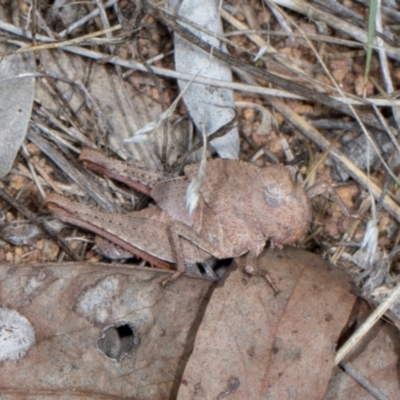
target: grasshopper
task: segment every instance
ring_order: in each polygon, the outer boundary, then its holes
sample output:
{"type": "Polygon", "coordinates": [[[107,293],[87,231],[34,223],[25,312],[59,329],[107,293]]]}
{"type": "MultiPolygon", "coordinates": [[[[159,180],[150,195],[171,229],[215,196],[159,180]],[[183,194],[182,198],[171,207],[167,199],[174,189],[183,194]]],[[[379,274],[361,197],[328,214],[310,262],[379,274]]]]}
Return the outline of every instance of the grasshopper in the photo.
{"type": "MultiPolygon", "coordinates": [[[[83,149],[80,159],[87,167],[115,178],[150,196],[156,204],[143,210],[126,214],[108,213],[75,203],[58,194],[47,195],[46,202],[51,212],[62,220],[89,229],[158,267],[171,270],[171,264],[176,264],[177,270],[163,284],[174,280],[185,271],[185,264],[204,262],[213,257],[220,259],[233,258],[247,253],[247,271],[256,270],[256,260],[268,240],[274,246],[281,246],[295,242],[305,234],[312,217],[310,200],[302,186],[295,168],[276,165],[262,168],[243,161],[218,159],[208,161],[205,177],[200,188],[200,197],[193,213],[189,213],[186,206],[186,192],[191,181],[197,174],[200,164],[189,164],[184,169],[184,177],[175,177],[156,171],[151,171],[110,158],[93,149],[83,149]]],[[[312,197],[328,187],[310,189],[312,197]]],[[[336,195],[335,199],[348,216],[347,209],[336,195]]]]}

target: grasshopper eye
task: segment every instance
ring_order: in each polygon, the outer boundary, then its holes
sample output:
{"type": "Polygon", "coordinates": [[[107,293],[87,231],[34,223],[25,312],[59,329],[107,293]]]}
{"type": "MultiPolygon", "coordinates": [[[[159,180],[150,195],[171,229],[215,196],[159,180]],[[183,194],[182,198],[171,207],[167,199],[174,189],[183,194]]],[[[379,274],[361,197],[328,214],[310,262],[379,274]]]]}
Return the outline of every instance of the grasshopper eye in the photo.
{"type": "Polygon", "coordinates": [[[277,208],[281,206],[282,202],[282,191],[280,185],[276,183],[272,183],[267,185],[266,185],[263,190],[263,194],[264,200],[267,205],[272,208],[277,208]]]}

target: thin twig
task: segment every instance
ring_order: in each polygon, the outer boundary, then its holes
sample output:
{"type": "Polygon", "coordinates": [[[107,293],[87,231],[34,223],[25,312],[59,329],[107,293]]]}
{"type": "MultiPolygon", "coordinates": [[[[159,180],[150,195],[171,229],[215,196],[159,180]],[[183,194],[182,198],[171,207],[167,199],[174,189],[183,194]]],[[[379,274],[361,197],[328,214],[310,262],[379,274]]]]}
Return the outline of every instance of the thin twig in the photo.
{"type": "Polygon", "coordinates": [[[335,365],[339,364],[344,358],[360,341],[364,336],[372,327],[384,314],[400,297],[400,285],[398,285],[391,293],[374,311],[367,319],[355,332],[351,337],[338,351],[335,358],[335,365]]]}
{"type": "Polygon", "coordinates": [[[0,187],[0,197],[16,209],[34,224],[40,228],[44,232],[48,234],[72,259],[76,261],[80,261],[80,259],[66,241],[60,237],[56,231],[54,230],[45,222],[19,202],[15,201],[13,197],[0,187]]]}
{"type": "MultiPolygon", "coordinates": [[[[341,18],[337,17],[331,13],[328,13],[321,10],[308,2],[302,2],[294,0],[269,0],[281,6],[304,15],[313,20],[324,22],[329,26],[342,32],[354,38],[360,42],[366,44],[368,40],[366,30],[347,22],[341,18]]],[[[400,60],[400,54],[397,48],[385,44],[385,49],[390,57],[400,60]]]]}
{"type": "Polygon", "coordinates": [[[351,376],[354,379],[378,400],[389,400],[389,398],[377,388],[366,378],[359,373],[358,372],[350,363],[344,360],[339,364],[344,370],[345,370],[347,374],[351,376]]]}
{"type": "MultiPolygon", "coordinates": [[[[236,123],[237,117],[233,118],[233,119],[221,127],[216,131],[207,137],[207,141],[208,143],[217,138],[221,137],[232,130],[236,125],[236,123]]],[[[189,156],[203,147],[203,141],[201,141],[194,146],[187,152],[178,159],[174,164],[180,172],[182,170],[186,160],[189,156]]]]}
{"type": "MultiPolygon", "coordinates": [[[[272,89],[265,87],[254,85],[249,85],[238,83],[200,77],[163,68],[156,67],[152,67],[153,72],[158,75],[168,78],[190,81],[195,77],[194,83],[215,86],[254,94],[301,100],[307,100],[306,95],[294,93],[290,91],[290,79],[285,86],[289,90],[272,89]]],[[[358,96],[350,95],[346,99],[336,96],[327,96],[326,96],[344,105],[348,104],[357,105],[375,104],[380,107],[393,106],[400,106],[400,100],[392,99],[364,99],[358,96]]],[[[100,61],[106,59],[109,55],[81,47],[69,45],[61,48],[68,52],[96,60],[100,61]]],[[[140,63],[115,56],[106,62],[120,66],[137,71],[146,72],[146,68],[140,63]]],[[[21,29],[11,24],[0,21],[0,29],[29,39],[31,36],[29,32],[25,32],[21,29]]],[[[51,39],[42,35],[37,35],[38,40],[49,42],[51,39]]],[[[376,125],[376,129],[382,131],[382,127],[376,125]]],[[[265,76],[263,79],[269,80],[265,76]]],[[[10,43],[16,41],[9,41],[10,43]]]]}
{"type": "Polygon", "coordinates": [[[56,164],[59,166],[62,171],[66,174],[83,190],[90,196],[104,209],[111,211],[118,211],[118,210],[109,193],[104,191],[104,188],[92,180],[88,179],[87,172],[81,171],[77,168],[71,165],[71,164],[60,152],[50,145],[50,143],[38,134],[31,131],[28,135],[29,140],[31,141],[56,164]]]}
{"type": "MultiPolygon", "coordinates": [[[[62,31],[58,34],[58,37],[63,38],[68,35],[74,30],[82,26],[92,19],[94,19],[98,14],[99,16],[99,9],[95,9],[89,13],[85,16],[79,20],[73,23],[66,29],[62,31]]],[[[110,0],[103,5],[104,9],[111,7],[119,1],[117,0],[110,0]]]]}

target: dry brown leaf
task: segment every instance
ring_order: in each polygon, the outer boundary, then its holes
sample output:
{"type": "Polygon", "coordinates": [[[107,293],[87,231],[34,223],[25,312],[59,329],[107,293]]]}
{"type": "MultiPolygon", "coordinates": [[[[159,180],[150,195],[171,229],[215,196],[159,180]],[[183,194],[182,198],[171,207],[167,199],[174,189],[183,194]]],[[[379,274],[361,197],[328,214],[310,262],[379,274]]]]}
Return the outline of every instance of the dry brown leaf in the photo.
{"type": "Polygon", "coordinates": [[[10,266],[4,265],[0,267],[0,302],[4,308],[0,308],[0,314],[10,309],[11,331],[3,318],[0,325],[0,356],[9,360],[0,362],[0,397],[10,399],[54,399],[66,396],[70,399],[162,399],[173,397],[186,359],[191,351],[191,329],[202,315],[202,310],[211,282],[204,280],[184,277],[165,290],[158,285],[167,275],[155,269],[141,268],[130,268],[100,264],[64,263],[47,266],[10,266]],[[9,344],[13,344],[13,334],[20,338],[22,347],[11,352],[9,344]],[[20,360],[10,361],[21,356],[20,360]]]}
{"type": "Polygon", "coordinates": [[[281,291],[277,296],[269,285],[260,277],[245,278],[242,272],[245,259],[238,259],[239,270],[232,273],[226,281],[224,286],[214,291],[196,338],[194,351],[186,367],[177,399],[221,399],[226,397],[230,399],[321,399],[325,393],[334,364],[334,346],[349,316],[355,298],[350,292],[349,279],[345,274],[318,256],[295,248],[286,248],[282,250],[266,250],[258,261],[259,265],[266,269],[281,291]]]}

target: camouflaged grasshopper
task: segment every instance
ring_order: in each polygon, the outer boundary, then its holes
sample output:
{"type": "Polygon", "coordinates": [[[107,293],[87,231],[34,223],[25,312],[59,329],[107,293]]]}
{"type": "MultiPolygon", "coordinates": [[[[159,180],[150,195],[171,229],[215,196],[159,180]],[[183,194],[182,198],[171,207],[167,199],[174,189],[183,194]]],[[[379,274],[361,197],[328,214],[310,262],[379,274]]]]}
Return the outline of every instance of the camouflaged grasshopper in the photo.
{"type": "MultiPolygon", "coordinates": [[[[249,271],[256,269],[256,259],[268,240],[273,247],[293,243],[304,235],[312,218],[310,201],[298,178],[295,167],[273,166],[261,168],[243,161],[218,159],[208,160],[206,172],[200,191],[200,197],[193,213],[189,213],[186,206],[186,194],[188,186],[198,172],[199,164],[186,165],[183,177],[174,177],[155,171],[150,171],[108,157],[95,149],[83,149],[80,159],[87,167],[124,182],[154,199],[155,204],[143,210],[126,214],[108,213],[75,203],[58,194],[50,194],[45,200],[51,212],[62,220],[89,229],[158,267],[171,269],[170,263],[177,264],[177,270],[165,283],[175,279],[185,271],[185,265],[207,261],[211,256],[220,259],[237,257],[247,253],[247,267],[249,271]]],[[[311,196],[317,195],[330,187],[311,187],[311,196]]],[[[344,205],[336,194],[335,199],[348,214],[344,205]]]]}

